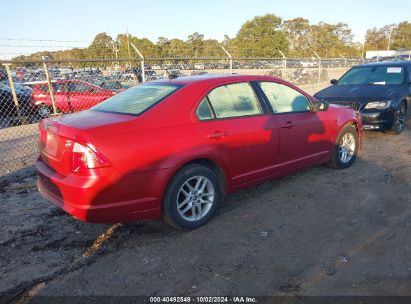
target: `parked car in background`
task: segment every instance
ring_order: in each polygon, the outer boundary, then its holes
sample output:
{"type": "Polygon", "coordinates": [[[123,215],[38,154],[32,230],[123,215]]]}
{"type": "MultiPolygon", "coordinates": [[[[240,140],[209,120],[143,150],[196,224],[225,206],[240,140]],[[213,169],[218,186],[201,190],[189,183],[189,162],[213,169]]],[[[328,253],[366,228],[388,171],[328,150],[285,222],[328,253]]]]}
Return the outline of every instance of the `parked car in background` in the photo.
{"type": "Polygon", "coordinates": [[[351,107],[362,112],[363,128],[374,130],[392,130],[397,134],[403,132],[408,115],[408,110],[411,104],[411,61],[403,61],[401,62],[385,62],[369,63],[353,67],[338,80],[331,80],[331,86],[316,93],[314,96],[320,100],[351,107]]]}
{"type": "MultiPolygon", "coordinates": [[[[75,112],[88,109],[114,95],[115,93],[86,82],[78,80],[59,80],[52,82],[54,99],[56,104],[57,110],[62,113],[75,112]]],[[[40,117],[48,117],[53,112],[51,98],[49,92],[49,88],[47,82],[38,82],[33,84],[32,99],[38,115],[40,117]]]]}
{"type": "Polygon", "coordinates": [[[41,149],[40,156],[36,164],[39,174],[38,187],[43,196],[61,208],[80,219],[93,222],[120,222],[145,219],[158,219],[162,217],[170,224],[181,229],[192,229],[203,225],[212,217],[225,194],[311,166],[328,162],[331,166],[341,169],[349,167],[355,161],[361,138],[361,121],[356,111],[319,101],[287,82],[267,76],[213,75],[158,80],[138,85],[111,98],[86,111],[42,120],[40,124],[41,149]]]}
{"type": "Polygon", "coordinates": [[[161,70],[161,66],[158,64],[153,64],[152,66],[151,64],[151,69],[154,70],[161,70]]]}
{"type": "MultiPolygon", "coordinates": [[[[16,105],[13,98],[12,91],[7,81],[2,81],[4,82],[0,82],[0,117],[16,116],[18,114],[16,105]]],[[[15,88],[17,99],[19,106],[20,114],[23,116],[30,116],[34,110],[32,101],[31,90],[20,86],[16,83],[15,88]]]]}
{"type": "Polygon", "coordinates": [[[7,73],[5,68],[0,67],[0,81],[8,79],[7,78],[7,73]]]}
{"type": "Polygon", "coordinates": [[[155,80],[160,78],[162,77],[155,72],[157,71],[151,70],[147,70],[146,69],[145,74],[146,81],[155,80]]]}
{"type": "Polygon", "coordinates": [[[194,63],[194,69],[197,70],[203,70],[205,69],[205,65],[200,63],[196,63],[195,65],[194,63]]]}

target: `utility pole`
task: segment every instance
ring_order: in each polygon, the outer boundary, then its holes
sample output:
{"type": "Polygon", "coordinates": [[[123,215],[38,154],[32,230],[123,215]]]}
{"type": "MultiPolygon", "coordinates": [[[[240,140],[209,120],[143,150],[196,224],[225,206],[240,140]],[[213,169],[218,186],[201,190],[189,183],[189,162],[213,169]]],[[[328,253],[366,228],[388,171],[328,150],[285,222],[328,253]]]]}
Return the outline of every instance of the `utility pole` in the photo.
{"type": "MultiPolygon", "coordinates": [[[[111,41],[113,46],[113,51],[115,54],[115,58],[118,59],[118,53],[119,51],[117,46],[117,42],[113,41],[111,41]]],[[[115,66],[115,70],[119,69],[118,68],[119,63],[118,60],[115,66]]]]}
{"type": "Polygon", "coordinates": [[[317,89],[318,91],[320,87],[321,75],[321,58],[315,51],[314,53],[318,60],[318,76],[317,89]]]}
{"type": "Polygon", "coordinates": [[[229,59],[230,69],[230,74],[233,74],[232,68],[233,70],[233,63],[232,56],[222,45],[221,47],[224,52],[225,52],[229,59]]]}
{"type": "Polygon", "coordinates": [[[131,59],[130,46],[129,36],[128,27],[127,28],[127,42],[128,54],[128,58],[131,59]]]}
{"type": "Polygon", "coordinates": [[[391,38],[393,30],[394,30],[394,27],[391,27],[389,33],[388,42],[387,51],[390,51],[391,38]]]}
{"type": "Polygon", "coordinates": [[[286,75],[287,69],[287,58],[283,52],[279,49],[277,51],[279,52],[283,59],[282,66],[282,78],[285,80],[287,80],[287,73],[286,75]]]}
{"type": "Polygon", "coordinates": [[[142,77],[142,81],[144,82],[146,81],[145,76],[145,64],[144,57],[137,47],[131,42],[130,45],[131,43],[131,45],[139,56],[141,60],[141,67],[142,77]]]}

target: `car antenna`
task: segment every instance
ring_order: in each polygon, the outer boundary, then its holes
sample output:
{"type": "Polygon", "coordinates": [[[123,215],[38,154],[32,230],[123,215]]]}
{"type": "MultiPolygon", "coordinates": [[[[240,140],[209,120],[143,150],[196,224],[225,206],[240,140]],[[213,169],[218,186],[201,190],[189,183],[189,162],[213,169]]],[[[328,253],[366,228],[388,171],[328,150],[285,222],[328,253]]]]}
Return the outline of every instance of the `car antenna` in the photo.
{"type": "Polygon", "coordinates": [[[170,73],[168,69],[165,70],[165,71],[167,75],[167,76],[171,81],[171,79],[175,79],[179,77],[178,76],[174,74],[170,73]]]}

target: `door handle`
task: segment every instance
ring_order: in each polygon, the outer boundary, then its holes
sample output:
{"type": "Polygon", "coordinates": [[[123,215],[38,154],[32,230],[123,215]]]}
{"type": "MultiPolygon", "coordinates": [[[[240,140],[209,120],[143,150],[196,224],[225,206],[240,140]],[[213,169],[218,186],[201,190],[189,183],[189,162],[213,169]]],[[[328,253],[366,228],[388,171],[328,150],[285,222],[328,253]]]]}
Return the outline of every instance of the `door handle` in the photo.
{"type": "Polygon", "coordinates": [[[287,121],[285,125],[281,126],[281,128],[291,129],[291,128],[295,126],[295,124],[291,121],[287,121]]]}
{"type": "Polygon", "coordinates": [[[212,139],[216,139],[228,136],[229,135],[228,132],[225,132],[217,131],[215,132],[207,135],[207,138],[212,139]]]}

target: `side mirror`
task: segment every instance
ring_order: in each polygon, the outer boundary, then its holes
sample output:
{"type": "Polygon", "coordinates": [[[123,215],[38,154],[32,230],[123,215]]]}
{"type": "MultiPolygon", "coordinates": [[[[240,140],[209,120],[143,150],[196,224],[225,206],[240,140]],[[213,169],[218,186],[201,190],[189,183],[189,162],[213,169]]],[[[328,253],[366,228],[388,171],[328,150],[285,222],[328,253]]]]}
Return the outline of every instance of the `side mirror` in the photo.
{"type": "Polygon", "coordinates": [[[335,85],[339,82],[338,81],[337,79],[333,79],[329,82],[333,85],[335,85]]]}
{"type": "Polygon", "coordinates": [[[318,101],[314,103],[313,108],[314,112],[321,111],[326,111],[328,109],[329,105],[327,102],[322,101],[318,101]]]}

